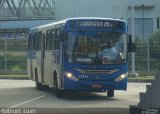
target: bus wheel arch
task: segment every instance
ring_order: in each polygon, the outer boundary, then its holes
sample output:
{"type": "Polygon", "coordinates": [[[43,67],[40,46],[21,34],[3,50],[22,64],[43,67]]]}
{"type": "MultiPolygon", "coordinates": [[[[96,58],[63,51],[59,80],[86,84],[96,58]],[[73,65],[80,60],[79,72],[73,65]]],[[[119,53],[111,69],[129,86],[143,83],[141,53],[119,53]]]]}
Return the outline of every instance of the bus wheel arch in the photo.
{"type": "Polygon", "coordinates": [[[57,98],[61,98],[62,96],[62,89],[61,91],[58,87],[58,80],[57,73],[58,72],[54,71],[54,77],[53,75],[54,83],[54,90],[57,98]]]}
{"type": "Polygon", "coordinates": [[[107,96],[110,97],[114,97],[114,90],[108,90],[107,92],[107,96]]]}
{"type": "Polygon", "coordinates": [[[34,73],[34,80],[37,81],[38,81],[38,75],[37,68],[35,68],[34,73]]]}
{"type": "Polygon", "coordinates": [[[42,90],[43,89],[43,85],[38,81],[38,75],[37,68],[35,68],[35,79],[36,89],[38,90],[42,90]]]}
{"type": "Polygon", "coordinates": [[[54,70],[53,77],[53,85],[54,89],[56,86],[57,74],[56,70],[55,72],[54,70]]]}

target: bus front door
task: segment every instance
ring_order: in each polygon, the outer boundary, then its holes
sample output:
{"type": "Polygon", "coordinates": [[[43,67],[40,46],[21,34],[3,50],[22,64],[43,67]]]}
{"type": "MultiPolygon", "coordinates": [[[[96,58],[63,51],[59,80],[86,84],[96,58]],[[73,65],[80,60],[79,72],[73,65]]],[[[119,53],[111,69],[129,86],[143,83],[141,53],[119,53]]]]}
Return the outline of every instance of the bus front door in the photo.
{"type": "Polygon", "coordinates": [[[41,44],[42,42],[41,47],[41,80],[43,84],[44,82],[44,65],[45,51],[45,43],[46,35],[43,34],[42,36],[42,40],[41,44]]]}

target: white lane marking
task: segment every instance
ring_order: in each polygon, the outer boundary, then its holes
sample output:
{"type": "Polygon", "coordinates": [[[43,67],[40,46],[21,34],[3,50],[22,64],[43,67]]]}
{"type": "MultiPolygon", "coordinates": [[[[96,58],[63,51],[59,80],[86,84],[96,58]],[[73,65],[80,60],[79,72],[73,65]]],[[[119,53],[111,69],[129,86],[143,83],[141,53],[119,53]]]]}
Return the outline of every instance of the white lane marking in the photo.
{"type": "Polygon", "coordinates": [[[41,97],[37,97],[32,99],[18,104],[10,107],[8,108],[14,108],[21,105],[28,103],[41,98],[45,96],[39,96],[41,97]]]}
{"type": "Polygon", "coordinates": [[[18,104],[10,107],[8,108],[2,108],[2,110],[0,112],[3,112],[11,108],[14,108],[21,105],[28,103],[41,98],[45,96],[40,96],[35,98],[34,98],[26,101],[18,104]]]}

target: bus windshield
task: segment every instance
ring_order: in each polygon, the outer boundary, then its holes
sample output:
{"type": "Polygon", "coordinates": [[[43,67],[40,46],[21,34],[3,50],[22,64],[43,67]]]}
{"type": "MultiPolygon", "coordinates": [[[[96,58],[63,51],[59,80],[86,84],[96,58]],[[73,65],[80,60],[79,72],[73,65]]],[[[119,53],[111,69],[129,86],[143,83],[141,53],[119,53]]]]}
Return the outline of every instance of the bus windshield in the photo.
{"type": "Polygon", "coordinates": [[[67,46],[66,50],[67,58],[69,63],[86,64],[122,64],[126,62],[127,52],[127,36],[125,33],[117,32],[86,32],[80,31],[82,32],[68,32],[67,42],[67,46]]]}

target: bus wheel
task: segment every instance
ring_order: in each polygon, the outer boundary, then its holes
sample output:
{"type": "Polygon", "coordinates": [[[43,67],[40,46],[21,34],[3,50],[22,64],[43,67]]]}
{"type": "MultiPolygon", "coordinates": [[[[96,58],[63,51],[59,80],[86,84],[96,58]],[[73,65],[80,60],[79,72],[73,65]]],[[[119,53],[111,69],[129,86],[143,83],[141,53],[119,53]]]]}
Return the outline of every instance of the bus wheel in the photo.
{"type": "Polygon", "coordinates": [[[36,89],[38,90],[42,90],[43,89],[43,85],[39,82],[38,81],[38,74],[36,69],[35,72],[35,79],[36,89]]]}
{"type": "Polygon", "coordinates": [[[43,89],[45,90],[49,90],[50,87],[47,85],[43,85],[43,89]]]}
{"type": "Polygon", "coordinates": [[[54,90],[57,98],[62,98],[63,97],[62,94],[62,90],[58,89],[58,84],[57,79],[54,79],[54,90]]]}
{"type": "Polygon", "coordinates": [[[114,97],[114,90],[108,90],[107,95],[109,97],[114,97]]]}

